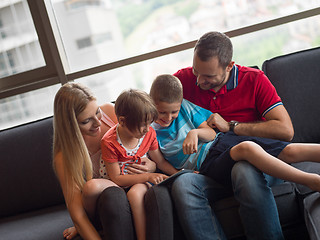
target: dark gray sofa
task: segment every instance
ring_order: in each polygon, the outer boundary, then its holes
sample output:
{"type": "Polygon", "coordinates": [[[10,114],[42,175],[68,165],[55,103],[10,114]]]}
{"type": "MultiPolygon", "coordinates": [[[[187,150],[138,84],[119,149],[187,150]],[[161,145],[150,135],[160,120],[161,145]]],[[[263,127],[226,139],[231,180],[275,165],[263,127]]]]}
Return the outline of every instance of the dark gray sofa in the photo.
{"type": "Polygon", "coordinates": [[[62,232],[67,226],[72,226],[72,222],[66,209],[63,196],[58,182],[52,168],[52,117],[9,129],[0,132],[0,213],[0,240],[19,239],[28,240],[45,239],[54,240],[63,239],[62,232]]]}
{"type": "MultiPolygon", "coordinates": [[[[315,48],[290,54],[284,56],[280,56],[264,62],[263,66],[263,70],[267,75],[276,88],[283,102],[291,117],[294,127],[295,133],[293,142],[320,143],[320,103],[319,99],[320,69],[320,47],[315,48]]],[[[319,193],[314,193],[308,188],[298,184],[294,184],[299,206],[303,212],[307,229],[311,240],[320,239],[320,198],[319,193]]],[[[320,174],[320,164],[310,163],[302,163],[294,164],[296,167],[306,171],[320,174]]]]}
{"type": "MultiPolygon", "coordinates": [[[[263,63],[262,69],[276,88],[282,100],[292,119],[295,131],[293,142],[301,142],[320,143],[320,101],[318,98],[320,90],[320,48],[316,48],[281,56],[268,60],[263,63]]],[[[286,239],[294,240],[311,239],[319,239],[320,233],[320,217],[315,214],[320,212],[320,207],[315,204],[320,202],[318,193],[313,193],[309,188],[302,186],[286,182],[272,188],[277,205],[281,224],[286,239]],[[314,197],[309,201],[305,201],[312,196],[314,197]]],[[[159,239],[186,239],[182,231],[174,211],[174,207],[169,194],[170,189],[163,186],[155,186],[146,193],[147,220],[149,232],[148,238],[154,240],[159,239]]],[[[233,196],[213,203],[214,208],[228,238],[231,239],[245,239],[243,230],[238,212],[239,205],[233,196]]],[[[304,163],[294,164],[294,166],[309,172],[316,172],[320,174],[320,164],[314,163],[306,162],[304,163]]]]}
{"type": "MultiPolygon", "coordinates": [[[[62,193],[56,177],[52,169],[52,117],[44,119],[9,129],[0,132],[0,240],[15,239],[33,240],[42,239],[56,240],[63,239],[62,232],[65,228],[71,226],[72,222],[66,209],[62,193]]],[[[263,69],[275,86],[292,118],[295,129],[295,136],[294,141],[305,142],[320,142],[320,127],[318,119],[320,115],[320,102],[317,98],[320,87],[320,69],[318,65],[320,61],[320,48],[309,50],[275,58],[265,62],[263,69]]],[[[313,193],[305,187],[289,183],[285,183],[273,188],[284,232],[287,239],[318,239],[320,223],[319,214],[319,193],[313,193]]],[[[146,204],[148,216],[148,239],[156,240],[185,239],[174,212],[168,189],[164,187],[156,186],[147,191],[146,204]],[[158,214],[163,221],[155,225],[158,214]]],[[[215,203],[215,209],[228,237],[232,239],[243,238],[243,232],[238,212],[238,203],[231,197],[215,203]]],[[[310,163],[302,163],[295,166],[310,171],[320,172],[319,165],[310,163]]]]}

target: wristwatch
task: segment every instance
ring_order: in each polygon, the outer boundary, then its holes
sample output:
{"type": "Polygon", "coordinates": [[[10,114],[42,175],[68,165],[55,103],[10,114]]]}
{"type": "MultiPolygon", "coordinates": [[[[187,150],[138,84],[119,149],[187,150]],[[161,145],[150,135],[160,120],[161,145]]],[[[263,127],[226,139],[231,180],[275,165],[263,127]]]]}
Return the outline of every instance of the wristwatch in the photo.
{"type": "Polygon", "coordinates": [[[236,121],[233,120],[229,122],[230,131],[234,132],[234,128],[240,123],[237,121],[236,121]]]}

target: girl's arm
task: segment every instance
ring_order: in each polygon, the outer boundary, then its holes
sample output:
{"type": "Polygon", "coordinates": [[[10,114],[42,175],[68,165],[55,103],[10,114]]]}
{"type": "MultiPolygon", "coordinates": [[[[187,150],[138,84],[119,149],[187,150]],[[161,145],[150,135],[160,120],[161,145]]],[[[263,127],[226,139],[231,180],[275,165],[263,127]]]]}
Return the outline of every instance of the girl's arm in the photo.
{"type": "Polygon", "coordinates": [[[119,186],[125,187],[126,186],[131,186],[138,183],[150,182],[154,184],[158,184],[159,183],[165,179],[169,177],[165,175],[158,173],[152,173],[132,174],[134,175],[129,174],[121,175],[119,165],[116,161],[115,163],[106,163],[106,168],[109,176],[113,182],[114,182],[119,186]]]}
{"type": "Polygon", "coordinates": [[[193,129],[189,131],[185,140],[184,141],[182,146],[184,154],[191,154],[197,152],[198,142],[199,139],[204,142],[208,142],[214,140],[214,139],[216,136],[216,132],[210,127],[209,126],[205,120],[197,129],[193,129]]]}
{"type": "Polygon", "coordinates": [[[158,168],[162,171],[169,175],[171,175],[179,171],[171,165],[167,160],[165,160],[161,152],[158,147],[158,149],[154,150],[149,150],[148,154],[149,154],[152,160],[156,163],[158,168]]]}
{"type": "Polygon", "coordinates": [[[69,183],[65,177],[63,163],[63,158],[61,153],[59,153],[55,156],[54,160],[56,172],[61,186],[67,207],[70,215],[75,226],[77,231],[83,239],[92,239],[96,240],[97,239],[101,239],[98,233],[95,228],[90,221],[86,213],[82,203],[82,195],[80,190],[77,186],[73,186],[69,183]]]}

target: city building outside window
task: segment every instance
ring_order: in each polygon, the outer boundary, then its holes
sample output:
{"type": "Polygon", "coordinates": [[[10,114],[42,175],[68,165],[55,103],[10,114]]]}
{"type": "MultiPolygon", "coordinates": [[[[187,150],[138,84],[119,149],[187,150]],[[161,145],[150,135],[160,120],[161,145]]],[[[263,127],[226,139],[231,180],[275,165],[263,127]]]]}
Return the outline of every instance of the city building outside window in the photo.
{"type": "MultiPolygon", "coordinates": [[[[47,6],[54,13],[49,20],[56,25],[55,37],[62,40],[62,48],[60,54],[65,56],[65,74],[69,76],[88,69],[109,63],[114,64],[124,59],[174,46],[197,39],[206,32],[214,30],[225,32],[296,13],[320,6],[319,0],[307,0],[302,2],[295,0],[278,1],[250,0],[219,0],[215,1],[199,0],[80,0],[46,0],[47,6]]],[[[20,73],[46,65],[30,13],[27,0],[5,0],[0,2],[0,84],[2,77],[20,73]]],[[[234,60],[238,63],[243,65],[260,67],[264,60],[280,55],[320,45],[320,15],[232,38],[234,46],[234,60]]],[[[114,101],[121,91],[127,88],[137,88],[148,91],[151,83],[155,76],[162,73],[173,73],[180,68],[192,65],[192,48],[187,50],[116,68],[84,77],[73,79],[87,85],[94,91],[100,104],[109,101],[114,101]]],[[[0,129],[52,115],[53,98],[60,84],[51,86],[9,97],[0,99],[0,129]]]]}

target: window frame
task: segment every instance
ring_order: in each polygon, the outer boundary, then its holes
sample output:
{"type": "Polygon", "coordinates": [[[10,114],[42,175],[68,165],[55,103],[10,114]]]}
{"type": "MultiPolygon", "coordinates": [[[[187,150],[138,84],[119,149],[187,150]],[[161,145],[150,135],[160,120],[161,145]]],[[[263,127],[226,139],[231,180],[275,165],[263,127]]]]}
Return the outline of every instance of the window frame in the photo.
{"type": "Polygon", "coordinates": [[[63,84],[67,82],[64,65],[62,62],[62,55],[63,51],[59,51],[56,40],[53,33],[52,27],[46,7],[47,1],[39,0],[27,0],[35,28],[38,36],[39,42],[45,62],[45,66],[8,76],[0,79],[0,99],[38,89],[59,83],[63,84]]]}
{"type": "MultiPolygon", "coordinates": [[[[50,0],[27,0],[38,37],[40,45],[46,65],[42,67],[31,70],[6,77],[0,79],[0,99],[57,84],[63,84],[69,81],[125,66],[163,56],[175,53],[193,48],[197,40],[187,42],[173,46],[116,61],[75,72],[70,73],[69,70],[58,29],[54,19],[52,6],[50,0]]],[[[318,15],[320,15],[320,7],[312,9],[270,20],[248,26],[225,32],[230,38],[239,36],[296,21],[318,15]]]]}

